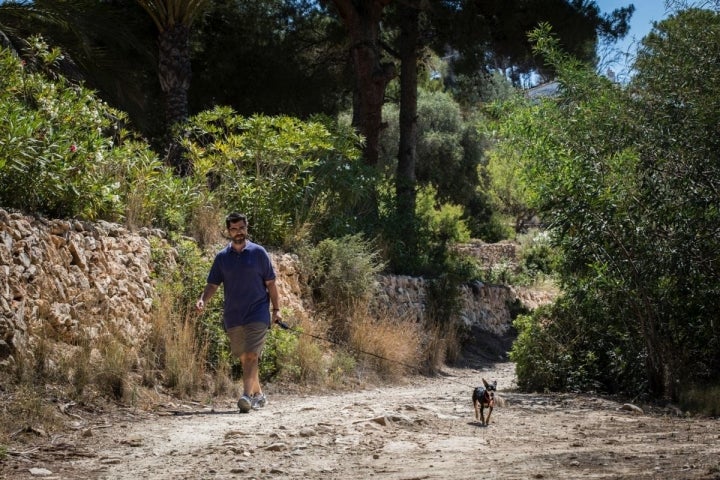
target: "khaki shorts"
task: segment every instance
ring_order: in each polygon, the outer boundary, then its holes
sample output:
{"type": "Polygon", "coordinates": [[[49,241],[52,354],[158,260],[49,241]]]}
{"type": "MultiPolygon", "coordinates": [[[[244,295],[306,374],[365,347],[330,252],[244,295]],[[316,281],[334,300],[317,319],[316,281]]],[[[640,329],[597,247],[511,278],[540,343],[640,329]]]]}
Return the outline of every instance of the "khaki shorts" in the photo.
{"type": "Polygon", "coordinates": [[[231,352],[235,357],[239,358],[242,353],[253,352],[260,355],[264,346],[266,335],[269,327],[264,323],[255,322],[249,324],[231,328],[227,332],[229,339],[231,352]]]}

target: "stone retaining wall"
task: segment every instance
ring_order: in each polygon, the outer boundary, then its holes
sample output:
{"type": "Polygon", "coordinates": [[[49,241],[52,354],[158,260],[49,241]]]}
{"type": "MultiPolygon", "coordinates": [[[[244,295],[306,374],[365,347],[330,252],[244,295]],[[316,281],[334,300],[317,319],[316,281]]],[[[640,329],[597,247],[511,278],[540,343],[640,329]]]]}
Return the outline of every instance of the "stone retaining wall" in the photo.
{"type": "MultiPolygon", "coordinates": [[[[468,327],[478,326],[483,330],[499,335],[505,334],[510,328],[512,323],[510,305],[518,299],[522,301],[526,294],[522,291],[503,285],[492,285],[477,282],[462,287],[460,320],[468,327]]],[[[381,298],[380,302],[390,306],[395,314],[420,321],[424,320],[427,296],[427,281],[422,278],[402,276],[381,276],[379,280],[380,284],[381,298]]]]}

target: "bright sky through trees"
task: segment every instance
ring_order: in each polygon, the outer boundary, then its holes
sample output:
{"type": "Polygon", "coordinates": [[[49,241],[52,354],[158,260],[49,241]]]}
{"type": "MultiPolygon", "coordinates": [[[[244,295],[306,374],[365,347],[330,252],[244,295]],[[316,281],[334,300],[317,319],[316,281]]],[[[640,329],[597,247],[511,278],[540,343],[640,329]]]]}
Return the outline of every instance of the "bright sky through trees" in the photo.
{"type": "Polygon", "coordinates": [[[613,49],[617,54],[609,55],[600,52],[601,59],[600,63],[603,73],[607,73],[607,69],[611,69],[620,81],[627,80],[627,74],[636,50],[643,37],[649,33],[652,28],[653,22],[661,21],[668,16],[664,0],[595,0],[602,13],[609,13],[618,8],[624,7],[632,3],[636,7],[630,22],[631,27],[626,38],[618,42],[613,49]],[[628,55],[620,55],[620,53],[628,55]]]}

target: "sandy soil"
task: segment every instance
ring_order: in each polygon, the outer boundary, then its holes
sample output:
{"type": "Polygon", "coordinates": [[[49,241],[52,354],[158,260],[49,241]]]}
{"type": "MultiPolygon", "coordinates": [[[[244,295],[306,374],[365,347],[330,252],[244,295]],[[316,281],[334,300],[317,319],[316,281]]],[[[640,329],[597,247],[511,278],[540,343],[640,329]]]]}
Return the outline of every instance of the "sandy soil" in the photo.
{"type": "Polygon", "coordinates": [[[123,410],[90,419],[74,416],[74,429],[25,451],[13,450],[0,465],[0,478],[119,479],[323,478],[452,479],[488,478],[505,479],[720,479],[720,419],[682,417],[674,410],[644,407],[643,413],[624,409],[622,403],[594,396],[522,394],[515,391],[514,364],[507,362],[476,368],[447,368],[437,378],[413,377],[402,385],[335,394],[305,395],[272,394],[265,409],[239,414],[230,398],[210,409],[198,404],[168,404],[154,413],[123,410]],[[498,380],[498,389],[506,404],[494,410],[489,427],[475,421],[470,398],[472,388],[483,378],[498,380]]]}

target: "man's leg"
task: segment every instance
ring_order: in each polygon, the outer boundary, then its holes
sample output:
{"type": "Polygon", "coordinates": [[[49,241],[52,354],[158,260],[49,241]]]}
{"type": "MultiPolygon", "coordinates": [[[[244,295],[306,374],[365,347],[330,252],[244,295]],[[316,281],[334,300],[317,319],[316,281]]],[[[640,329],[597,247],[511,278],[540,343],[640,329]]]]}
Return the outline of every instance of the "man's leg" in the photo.
{"type": "Polygon", "coordinates": [[[238,402],[238,406],[241,412],[247,412],[252,408],[261,408],[266,405],[267,400],[262,393],[259,377],[259,357],[264,345],[267,329],[265,324],[253,324],[228,329],[232,353],[240,360],[243,372],[243,394],[238,402]]]}
{"type": "Polygon", "coordinates": [[[251,396],[261,392],[261,389],[259,379],[259,357],[257,353],[251,352],[245,352],[240,355],[240,359],[243,372],[243,386],[244,394],[251,396]]]}

